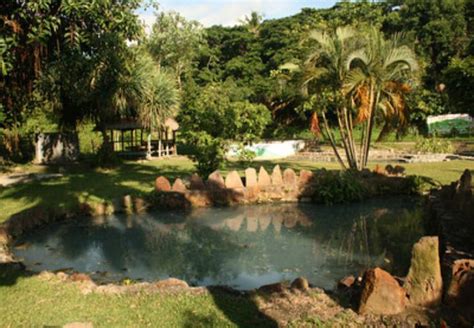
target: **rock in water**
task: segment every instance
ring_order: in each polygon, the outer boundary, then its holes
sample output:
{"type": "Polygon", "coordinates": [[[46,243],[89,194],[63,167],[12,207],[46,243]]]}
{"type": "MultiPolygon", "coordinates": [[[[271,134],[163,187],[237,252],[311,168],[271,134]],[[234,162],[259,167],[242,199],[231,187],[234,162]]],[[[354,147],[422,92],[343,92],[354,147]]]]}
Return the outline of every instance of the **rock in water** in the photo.
{"type": "Polygon", "coordinates": [[[291,283],[291,287],[292,289],[296,289],[302,291],[307,291],[309,288],[309,284],[307,280],[303,277],[298,277],[291,283]]]}
{"type": "Polygon", "coordinates": [[[169,181],[166,177],[160,176],[155,181],[155,190],[158,191],[170,191],[171,189],[171,185],[169,181]]]}
{"type": "Polygon", "coordinates": [[[226,178],[225,183],[226,188],[233,189],[239,189],[244,187],[241,179],[240,176],[236,170],[229,172],[226,178]]]}
{"type": "Polygon", "coordinates": [[[359,313],[364,314],[368,313],[378,315],[392,315],[400,313],[405,309],[406,299],[405,291],[398,283],[395,278],[385,271],[379,268],[366,270],[363,281],[363,288],[359,306],[359,313]]]}
{"type": "Polygon", "coordinates": [[[345,277],[338,282],[337,287],[339,289],[348,289],[352,287],[356,281],[356,278],[352,275],[345,277]]]}
{"type": "Polygon", "coordinates": [[[411,305],[427,307],[433,307],[439,305],[442,295],[442,280],[439,253],[438,244],[438,237],[430,237],[426,236],[421,238],[418,242],[414,244],[412,251],[412,256],[410,268],[405,282],[404,287],[407,292],[409,299],[411,305]]]}

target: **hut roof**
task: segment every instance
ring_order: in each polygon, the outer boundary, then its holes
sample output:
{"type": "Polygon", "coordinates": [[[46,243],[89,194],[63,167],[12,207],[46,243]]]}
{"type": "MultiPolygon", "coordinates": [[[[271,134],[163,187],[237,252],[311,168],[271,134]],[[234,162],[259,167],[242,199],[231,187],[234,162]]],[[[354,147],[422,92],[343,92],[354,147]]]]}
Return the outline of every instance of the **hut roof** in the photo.
{"type": "MultiPolygon", "coordinates": [[[[105,129],[122,130],[127,130],[140,129],[144,128],[142,124],[136,120],[124,119],[121,120],[107,123],[104,125],[105,129]]],[[[175,131],[179,129],[179,125],[174,118],[167,118],[165,121],[164,126],[169,128],[173,131],[175,131]]]]}

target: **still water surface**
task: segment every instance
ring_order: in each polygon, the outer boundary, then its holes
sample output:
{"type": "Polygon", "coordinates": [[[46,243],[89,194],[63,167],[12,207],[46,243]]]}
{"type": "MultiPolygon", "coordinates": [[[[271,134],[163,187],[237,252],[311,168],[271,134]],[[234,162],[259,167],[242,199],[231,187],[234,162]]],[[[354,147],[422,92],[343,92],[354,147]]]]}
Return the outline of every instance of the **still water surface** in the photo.
{"type": "Polygon", "coordinates": [[[49,226],[22,237],[14,251],[16,256],[23,259],[28,268],[36,271],[66,269],[89,273],[96,279],[103,281],[117,281],[125,278],[149,281],[173,277],[185,280],[192,285],[226,285],[243,290],[256,288],[262,285],[303,276],[316,286],[324,288],[333,288],[337,280],[349,274],[359,274],[369,266],[381,266],[395,274],[406,275],[409,263],[411,246],[422,234],[421,212],[414,199],[404,198],[389,198],[348,205],[322,206],[307,204],[277,204],[220,208],[197,209],[190,212],[170,211],[128,216],[118,215],[96,218],[82,218],[49,226]]]}

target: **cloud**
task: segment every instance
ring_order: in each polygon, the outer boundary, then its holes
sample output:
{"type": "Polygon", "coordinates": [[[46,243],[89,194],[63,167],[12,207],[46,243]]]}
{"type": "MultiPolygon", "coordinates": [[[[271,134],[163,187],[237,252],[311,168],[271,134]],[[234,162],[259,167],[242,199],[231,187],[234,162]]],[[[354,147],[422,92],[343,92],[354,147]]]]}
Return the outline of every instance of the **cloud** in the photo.
{"type": "MultiPolygon", "coordinates": [[[[205,26],[219,25],[228,26],[238,25],[240,20],[254,11],[264,14],[264,18],[275,18],[287,16],[295,14],[305,7],[329,7],[335,4],[335,0],[322,0],[318,1],[310,0],[160,0],[160,10],[178,12],[188,19],[196,20],[205,26]]],[[[139,11],[140,18],[149,26],[153,23],[155,18],[151,9],[139,11]]]]}

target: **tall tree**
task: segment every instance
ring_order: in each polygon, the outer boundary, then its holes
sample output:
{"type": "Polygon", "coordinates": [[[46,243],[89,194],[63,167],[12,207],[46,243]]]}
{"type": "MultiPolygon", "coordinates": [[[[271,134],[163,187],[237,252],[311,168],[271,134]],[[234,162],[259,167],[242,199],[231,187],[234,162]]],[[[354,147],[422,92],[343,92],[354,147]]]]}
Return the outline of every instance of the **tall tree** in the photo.
{"type": "Polygon", "coordinates": [[[178,13],[174,12],[165,13],[161,11],[157,16],[152,28],[152,32],[147,41],[148,48],[150,52],[159,66],[168,67],[174,71],[179,88],[182,88],[182,82],[183,75],[189,71],[198,53],[204,42],[204,32],[202,26],[196,21],[188,21],[178,13]]]}
{"type": "MultiPolygon", "coordinates": [[[[327,113],[332,114],[336,120],[348,166],[354,169],[362,169],[366,167],[368,159],[375,117],[378,110],[382,109],[385,115],[396,115],[401,116],[404,110],[403,94],[409,90],[407,83],[418,66],[413,51],[401,43],[398,36],[387,41],[378,29],[371,29],[369,33],[356,35],[353,29],[346,27],[337,29],[332,33],[314,31],[311,35],[315,43],[315,50],[308,58],[304,70],[305,74],[304,83],[314,95],[310,98],[312,104],[321,116],[323,121],[325,134],[331,145],[341,166],[345,167],[344,162],[338,151],[335,137],[330,128],[327,113]],[[353,129],[355,124],[363,124],[363,135],[357,152],[353,129]]],[[[316,132],[319,120],[317,115],[312,115],[312,125],[316,132]]]]}
{"type": "Polygon", "coordinates": [[[363,48],[355,51],[348,57],[346,65],[351,70],[346,79],[344,87],[346,93],[349,93],[358,105],[358,114],[357,121],[364,122],[365,126],[360,149],[359,168],[363,168],[367,165],[375,116],[378,109],[385,109],[386,115],[389,110],[398,116],[402,113],[404,106],[402,99],[404,93],[409,90],[407,84],[413,77],[414,72],[419,68],[414,51],[404,44],[398,35],[387,40],[379,29],[372,29],[366,36],[366,43],[363,48]]]}

